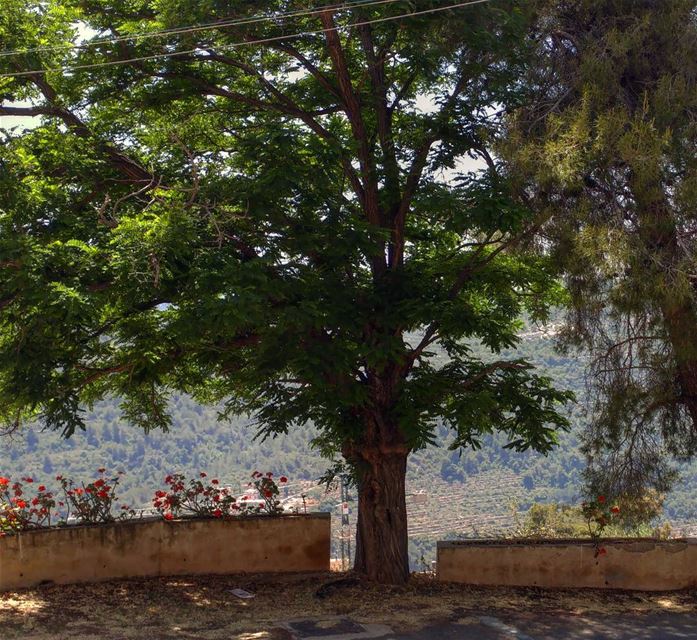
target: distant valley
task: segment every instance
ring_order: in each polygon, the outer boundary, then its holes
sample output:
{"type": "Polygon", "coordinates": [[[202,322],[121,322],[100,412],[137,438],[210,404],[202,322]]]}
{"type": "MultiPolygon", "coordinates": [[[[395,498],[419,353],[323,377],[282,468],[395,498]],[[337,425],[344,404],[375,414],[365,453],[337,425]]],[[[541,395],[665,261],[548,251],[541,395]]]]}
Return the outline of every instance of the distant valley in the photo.
{"type": "MultiPolygon", "coordinates": [[[[129,505],[146,506],[155,490],[162,487],[163,476],[175,471],[191,474],[204,470],[231,485],[244,484],[252,470],[269,471],[290,477],[289,492],[307,492],[310,508],[333,509],[338,516],[338,492],[327,494],[315,482],[328,465],[308,446],[314,431],[310,425],[291,429],[289,434],[263,442],[254,440],[255,430],[247,419],[219,423],[215,409],[198,405],[184,395],[171,398],[172,428],[169,433],[145,433],[121,421],[117,401],[101,403],[87,414],[88,430],[63,441],[58,434],[34,428],[0,441],[0,475],[32,475],[48,484],[58,472],[87,482],[99,467],[125,471],[121,496],[129,505]]],[[[519,349],[504,356],[530,358],[561,387],[574,390],[580,402],[570,410],[575,428],[560,437],[560,447],[547,457],[533,453],[520,454],[503,449],[504,439],[489,436],[480,451],[451,452],[445,447],[431,448],[413,453],[407,478],[412,565],[432,558],[434,540],[444,537],[502,534],[513,525],[513,510],[524,511],[535,501],[576,503],[580,500],[583,459],[578,450],[577,431],[583,427],[583,361],[555,353],[549,333],[528,330],[522,337],[519,349]]],[[[697,520],[697,464],[684,469],[684,481],[666,500],[666,515],[678,529],[697,520]]],[[[447,444],[448,432],[443,427],[439,432],[439,440],[447,444]]]]}

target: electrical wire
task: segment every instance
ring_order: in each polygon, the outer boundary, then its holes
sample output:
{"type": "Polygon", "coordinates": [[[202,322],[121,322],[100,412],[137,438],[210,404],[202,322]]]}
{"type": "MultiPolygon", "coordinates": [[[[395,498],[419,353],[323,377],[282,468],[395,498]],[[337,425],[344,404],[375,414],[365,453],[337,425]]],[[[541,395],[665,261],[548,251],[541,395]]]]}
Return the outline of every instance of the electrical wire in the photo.
{"type": "Polygon", "coordinates": [[[225,19],[219,21],[157,31],[143,32],[106,38],[97,38],[81,44],[69,44],[0,51],[0,58],[31,53],[83,49],[99,44],[107,44],[158,37],[165,37],[171,35],[184,34],[233,26],[245,25],[288,18],[311,16],[327,10],[340,10],[395,3],[403,0],[355,0],[326,6],[265,16],[256,16],[247,18],[225,19]]]}
{"type": "MultiPolygon", "coordinates": [[[[471,0],[464,2],[392,16],[388,16],[376,19],[356,22],[349,25],[341,25],[333,27],[305,31],[293,34],[274,36],[266,38],[233,43],[219,46],[218,50],[227,50],[249,45],[262,44],[297,38],[310,35],[314,35],[374,24],[381,23],[440,12],[489,2],[493,0],[471,0]]],[[[155,54],[128,59],[62,67],[58,67],[0,74],[0,78],[10,78],[23,77],[54,72],[66,72],[70,73],[76,71],[100,68],[186,55],[197,53],[202,50],[199,48],[159,54],[155,54]]]]}

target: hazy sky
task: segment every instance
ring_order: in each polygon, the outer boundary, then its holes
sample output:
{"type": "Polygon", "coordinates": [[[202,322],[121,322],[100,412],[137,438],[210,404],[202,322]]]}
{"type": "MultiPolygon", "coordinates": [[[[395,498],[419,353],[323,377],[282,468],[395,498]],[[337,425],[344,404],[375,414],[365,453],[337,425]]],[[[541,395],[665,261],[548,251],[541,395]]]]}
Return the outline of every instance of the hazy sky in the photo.
{"type": "MultiPolygon", "coordinates": [[[[25,128],[30,128],[39,123],[39,118],[6,116],[0,116],[0,128],[20,127],[25,128]]],[[[461,172],[482,170],[486,166],[482,160],[473,160],[467,157],[464,157],[459,160],[456,172],[446,172],[450,174],[461,172]]],[[[427,96],[422,96],[417,99],[417,107],[424,112],[433,111],[435,106],[432,100],[427,96]]],[[[28,103],[21,102],[11,103],[15,106],[27,106],[28,103]]]]}

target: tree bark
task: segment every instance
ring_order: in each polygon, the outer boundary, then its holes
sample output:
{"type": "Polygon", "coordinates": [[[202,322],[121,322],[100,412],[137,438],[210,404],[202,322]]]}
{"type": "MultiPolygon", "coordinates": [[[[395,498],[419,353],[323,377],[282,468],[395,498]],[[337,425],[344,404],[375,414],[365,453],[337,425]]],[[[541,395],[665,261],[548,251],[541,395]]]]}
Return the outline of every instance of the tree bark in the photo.
{"type": "Polygon", "coordinates": [[[363,454],[359,470],[358,495],[358,511],[355,564],[355,571],[373,581],[383,584],[403,584],[408,580],[409,572],[407,517],[405,495],[405,482],[408,451],[388,452],[377,450],[363,454]]]}
{"type": "Polygon", "coordinates": [[[678,401],[682,403],[688,412],[693,425],[692,432],[697,432],[697,347],[695,343],[695,333],[697,329],[697,314],[689,299],[684,301],[671,303],[665,301],[662,307],[662,313],[676,363],[676,374],[679,391],[678,401]]]}
{"type": "MultiPolygon", "coordinates": [[[[697,328],[697,309],[695,305],[695,295],[689,296],[677,290],[673,278],[684,259],[684,251],[679,240],[676,222],[668,204],[664,199],[645,204],[641,213],[639,231],[647,252],[660,268],[663,296],[658,302],[676,365],[676,384],[679,390],[678,402],[682,403],[690,415],[693,426],[692,433],[697,432],[697,345],[695,341],[695,332],[697,328]]],[[[660,185],[656,185],[655,193],[664,193],[660,185]]]]}

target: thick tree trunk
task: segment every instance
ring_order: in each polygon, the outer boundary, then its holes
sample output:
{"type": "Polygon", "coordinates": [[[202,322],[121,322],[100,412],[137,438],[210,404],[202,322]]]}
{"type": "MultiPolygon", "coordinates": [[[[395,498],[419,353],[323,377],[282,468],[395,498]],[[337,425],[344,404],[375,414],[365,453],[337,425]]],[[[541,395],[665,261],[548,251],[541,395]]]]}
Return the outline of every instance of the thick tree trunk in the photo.
{"type": "Polygon", "coordinates": [[[693,426],[692,433],[697,432],[697,346],[695,342],[695,335],[697,331],[697,314],[690,300],[681,300],[674,303],[665,302],[662,306],[663,317],[676,362],[677,385],[679,389],[679,400],[685,407],[691,418],[693,426]]]}
{"type": "MultiPolygon", "coordinates": [[[[684,250],[679,240],[676,222],[669,205],[665,200],[658,199],[644,205],[641,218],[640,233],[647,249],[647,253],[660,267],[662,272],[657,275],[662,279],[663,298],[659,302],[668,337],[676,363],[676,385],[679,390],[678,402],[683,404],[690,416],[693,426],[693,433],[697,432],[697,343],[694,338],[697,327],[697,309],[695,303],[695,281],[692,282],[693,290],[692,295],[686,295],[674,281],[674,274],[679,272],[685,259],[684,250]]],[[[650,193],[664,193],[660,185],[656,185],[650,193]]]]}
{"type": "Polygon", "coordinates": [[[405,485],[406,467],[408,451],[384,453],[374,450],[372,455],[365,457],[359,470],[359,495],[355,566],[357,572],[376,582],[384,584],[403,584],[408,580],[409,574],[407,519],[405,496],[405,485]]]}

